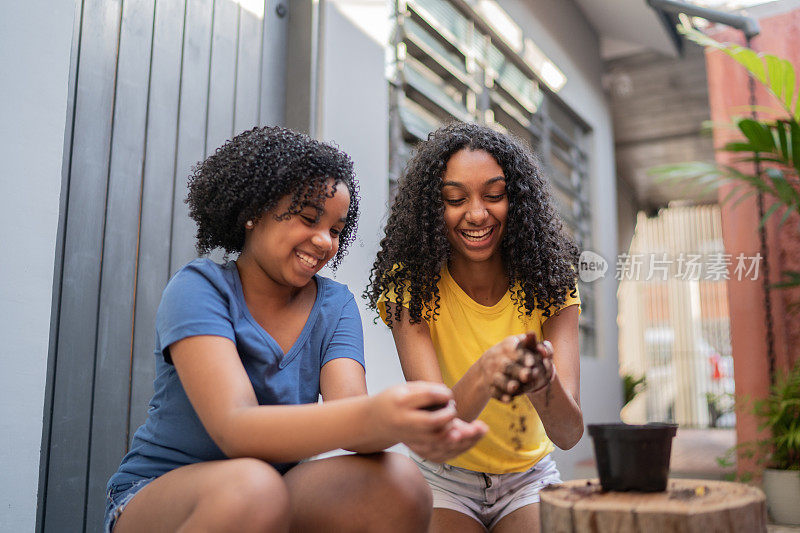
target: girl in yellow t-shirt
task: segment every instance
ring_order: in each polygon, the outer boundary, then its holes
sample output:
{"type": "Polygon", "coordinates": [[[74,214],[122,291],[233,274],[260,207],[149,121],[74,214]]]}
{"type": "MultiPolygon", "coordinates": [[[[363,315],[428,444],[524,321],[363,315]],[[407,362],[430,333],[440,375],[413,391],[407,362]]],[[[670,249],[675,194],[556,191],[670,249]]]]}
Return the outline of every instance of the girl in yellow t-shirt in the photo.
{"type": "Polygon", "coordinates": [[[416,458],[434,494],[432,532],[539,531],[539,489],[561,479],[550,455],[554,445],[566,450],[576,444],[584,431],[579,396],[578,318],[580,305],[576,284],[578,248],[563,230],[544,178],[528,146],[515,138],[476,124],[452,123],[437,130],[417,147],[403,174],[365,295],[392,331],[406,380],[440,381],[452,388],[459,417],[466,421],[483,420],[491,430],[475,447],[443,465],[416,458]],[[518,365],[518,345],[528,332],[545,341],[535,346],[544,359],[544,365],[518,365]]]}

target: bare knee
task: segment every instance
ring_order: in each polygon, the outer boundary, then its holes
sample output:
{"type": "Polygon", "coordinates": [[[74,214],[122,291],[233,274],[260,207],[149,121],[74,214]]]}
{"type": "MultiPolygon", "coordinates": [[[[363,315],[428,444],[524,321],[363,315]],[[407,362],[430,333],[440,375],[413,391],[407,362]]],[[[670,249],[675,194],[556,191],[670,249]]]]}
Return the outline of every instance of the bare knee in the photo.
{"type": "Polygon", "coordinates": [[[289,524],[289,498],[288,491],[279,473],[267,463],[257,459],[230,459],[221,471],[217,488],[198,504],[210,506],[214,512],[214,521],[224,525],[223,529],[242,531],[287,531],[289,524]]]}
{"type": "Polygon", "coordinates": [[[395,524],[407,524],[407,530],[412,530],[422,531],[426,529],[431,517],[432,507],[432,498],[430,488],[418,468],[408,457],[398,454],[388,452],[383,454],[381,460],[387,499],[387,522],[395,524]]]}

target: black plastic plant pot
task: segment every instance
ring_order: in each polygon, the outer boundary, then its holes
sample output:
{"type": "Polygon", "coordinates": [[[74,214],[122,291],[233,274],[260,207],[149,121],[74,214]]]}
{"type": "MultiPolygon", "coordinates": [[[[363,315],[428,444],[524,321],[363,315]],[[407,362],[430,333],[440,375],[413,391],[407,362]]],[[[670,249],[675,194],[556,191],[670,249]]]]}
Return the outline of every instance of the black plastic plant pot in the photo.
{"type": "Polygon", "coordinates": [[[666,490],[669,469],[672,439],[676,435],[677,424],[655,424],[639,425],[617,424],[590,424],[587,429],[593,440],[598,471],[603,491],[629,491],[658,492],[666,490]]]}

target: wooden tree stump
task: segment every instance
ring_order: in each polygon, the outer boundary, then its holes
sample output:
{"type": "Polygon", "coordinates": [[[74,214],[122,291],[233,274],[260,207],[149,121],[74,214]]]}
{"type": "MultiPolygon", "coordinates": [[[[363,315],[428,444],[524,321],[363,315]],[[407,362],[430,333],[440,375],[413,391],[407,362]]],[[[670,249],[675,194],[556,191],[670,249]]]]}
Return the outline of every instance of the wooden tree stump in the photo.
{"type": "Polygon", "coordinates": [[[540,492],[542,529],[543,533],[714,533],[751,533],[766,532],[767,517],[765,497],[761,490],[743,484],[708,480],[670,479],[666,492],[652,493],[630,492],[603,492],[598,480],[577,480],[547,487],[540,492]]]}

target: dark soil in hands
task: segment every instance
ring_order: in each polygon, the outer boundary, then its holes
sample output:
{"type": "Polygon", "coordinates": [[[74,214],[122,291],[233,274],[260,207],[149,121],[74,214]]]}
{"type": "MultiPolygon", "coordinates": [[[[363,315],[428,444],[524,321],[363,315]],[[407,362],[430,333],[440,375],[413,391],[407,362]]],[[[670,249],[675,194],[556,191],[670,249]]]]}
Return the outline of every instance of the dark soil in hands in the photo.
{"type": "MultiPolygon", "coordinates": [[[[526,336],[524,340],[520,341],[517,347],[518,356],[517,361],[524,365],[526,355],[529,354],[533,356],[533,365],[530,366],[531,369],[538,369],[543,376],[547,377],[547,370],[544,364],[542,355],[539,352],[538,348],[541,343],[537,340],[536,335],[531,333],[526,336]]],[[[546,388],[546,405],[549,405],[550,393],[550,382],[548,381],[546,388]]],[[[527,387],[521,386],[513,396],[515,396],[530,391],[527,387]]]]}
{"type": "Polygon", "coordinates": [[[420,407],[420,409],[428,411],[436,411],[447,407],[448,403],[446,402],[444,403],[431,404],[429,405],[420,407]]]}

